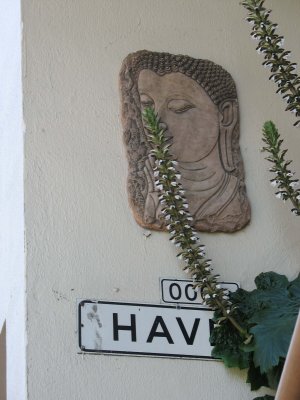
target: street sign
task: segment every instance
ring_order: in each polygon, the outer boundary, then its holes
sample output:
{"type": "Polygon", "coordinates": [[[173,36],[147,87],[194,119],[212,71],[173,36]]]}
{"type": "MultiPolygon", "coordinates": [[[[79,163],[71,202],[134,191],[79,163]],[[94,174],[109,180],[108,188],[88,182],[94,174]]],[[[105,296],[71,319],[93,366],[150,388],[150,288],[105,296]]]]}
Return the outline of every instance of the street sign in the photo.
{"type": "MultiPolygon", "coordinates": [[[[165,303],[176,304],[176,303],[200,306],[202,307],[209,308],[204,305],[199,292],[193,289],[195,283],[191,280],[175,279],[160,278],[161,298],[162,302],[165,303]]],[[[235,292],[239,287],[239,283],[229,282],[220,282],[221,286],[231,291],[231,292],[235,292]]]]}
{"type": "Polygon", "coordinates": [[[102,301],[81,300],[78,305],[79,343],[80,350],[84,352],[107,354],[123,354],[141,356],[150,356],[184,358],[200,358],[211,359],[211,347],[209,341],[210,332],[212,325],[213,312],[207,309],[192,307],[177,307],[168,305],[125,303],[102,301]]]}

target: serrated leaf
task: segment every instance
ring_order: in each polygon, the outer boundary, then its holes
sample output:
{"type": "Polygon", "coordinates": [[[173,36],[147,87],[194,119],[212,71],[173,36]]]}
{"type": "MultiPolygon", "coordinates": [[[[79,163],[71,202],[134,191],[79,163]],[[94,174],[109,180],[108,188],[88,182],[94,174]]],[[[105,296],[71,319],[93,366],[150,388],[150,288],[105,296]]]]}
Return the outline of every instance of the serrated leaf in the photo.
{"type": "Polygon", "coordinates": [[[292,296],[297,298],[300,299],[300,273],[297,278],[291,282],[290,283],[288,287],[288,290],[291,295],[292,296]]]}
{"type": "Polygon", "coordinates": [[[257,323],[252,318],[257,312],[261,310],[272,306],[275,302],[277,305],[282,303],[286,300],[289,295],[288,289],[283,289],[279,290],[274,288],[268,290],[264,290],[256,289],[250,292],[246,291],[242,289],[238,289],[235,293],[231,294],[231,298],[232,302],[238,306],[240,311],[244,315],[244,319],[252,324],[257,323]]]}
{"type": "Polygon", "coordinates": [[[244,319],[249,319],[253,314],[256,308],[256,302],[254,302],[252,298],[253,296],[253,292],[250,292],[240,288],[235,292],[230,294],[230,300],[239,307],[239,310],[244,317],[244,319]]]}
{"type": "Polygon", "coordinates": [[[268,387],[268,380],[266,374],[261,373],[259,368],[254,366],[253,362],[251,362],[249,368],[247,375],[247,380],[245,381],[249,384],[250,382],[251,390],[257,390],[261,387],[263,386],[268,387]]]}
{"type": "MultiPolygon", "coordinates": [[[[273,367],[278,365],[281,358],[285,358],[287,353],[299,309],[299,304],[291,304],[280,306],[277,302],[274,303],[274,307],[265,309],[258,312],[252,317],[251,321],[257,324],[249,330],[255,336],[255,347],[253,357],[255,366],[260,368],[261,373],[265,373],[273,367]]],[[[289,300],[287,297],[286,299],[287,303],[289,300]]]]}
{"type": "Polygon", "coordinates": [[[264,290],[274,288],[285,288],[288,286],[289,282],[286,276],[285,275],[281,275],[274,272],[268,272],[266,273],[262,273],[258,275],[255,279],[255,282],[257,289],[264,290]]]}
{"type": "Polygon", "coordinates": [[[242,344],[239,348],[248,353],[253,359],[254,363],[254,367],[260,368],[260,374],[266,374],[268,382],[268,386],[275,388],[278,383],[281,371],[282,361],[286,356],[294,326],[300,306],[300,274],[294,281],[290,282],[285,276],[272,272],[260,274],[255,280],[257,287],[258,288],[250,292],[240,289],[231,295],[231,301],[239,307],[239,319],[248,326],[249,332],[254,335],[255,340],[248,345],[242,344]]]}
{"type": "Polygon", "coordinates": [[[214,347],[212,351],[212,356],[222,359],[225,365],[230,368],[235,367],[242,369],[248,368],[249,364],[249,354],[243,351],[240,347],[243,343],[243,339],[233,327],[227,322],[218,327],[215,327],[212,332],[210,339],[211,343],[214,347]]]}
{"type": "Polygon", "coordinates": [[[244,369],[248,368],[249,362],[249,357],[245,352],[230,348],[228,349],[222,348],[219,346],[215,346],[212,352],[212,356],[216,358],[222,359],[226,367],[231,368],[232,368],[236,367],[240,369],[244,369]]]}
{"type": "Polygon", "coordinates": [[[278,365],[270,370],[266,373],[268,381],[269,387],[275,390],[276,390],[279,384],[280,379],[281,375],[284,365],[284,360],[282,359],[278,365]]]}

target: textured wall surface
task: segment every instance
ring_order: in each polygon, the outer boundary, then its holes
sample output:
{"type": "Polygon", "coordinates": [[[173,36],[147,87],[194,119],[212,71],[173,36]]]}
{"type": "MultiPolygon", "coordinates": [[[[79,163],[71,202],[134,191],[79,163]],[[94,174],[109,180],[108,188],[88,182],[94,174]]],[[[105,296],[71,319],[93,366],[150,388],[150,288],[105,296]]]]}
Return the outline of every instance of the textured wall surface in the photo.
{"type": "MultiPolygon", "coordinates": [[[[118,74],[122,59],[130,52],[143,49],[184,53],[197,58],[207,58],[222,65],[232,74],[237,86],[241,111],[241,149],[245,165],[247,188],[252,207],[252,220],[250,226],[235,234],[201,234],[216,269],[226,281],[240,281],[243,287],[249,289],[253,287],[253,279],[258,272],[272,270],[285,273],[292,279],[299,269],[299,221],[289,212],[289,206],[275,199],[269,180],[268,166],[259,150],[261,146],[261,126],[266,119],[273,119],[285,135],[291,158],[296,159],[294,166],[300,175],[299,131],[292,127],[293,118],[283,111],[284,102],[275,94],[273,83],[268,81],[266,71],[260,66],[261,58],[255,51],[255,43],[249,39],[249,26],[244,22],[245,11],[236,0],[130,0],[126,1],[112,0],[23,0],[24,43],[23,58],[24,109],[26,126],[25,160],[25,191],[27,271],[28,400],[93,400],[181,399],[196,398],[211,400],[250,400],[255,396],[244,382],[245,374],[234,370],[226,370],[220,362],[213,362],[106,356],[77,355],[76,299],[90,297],[102,299],[158,302],[160,297],[158,277],[183,277],[175,256],[176,252],[165,233],[154,233],[146,239],[141,228],[135,223],[128,206],[126,191],[126,164],[119,114],[118,74]]],[[[293,51],[294,59],[300,61],[298,26],[300,5],[297,0],[275,1],[266,1],[286,38],[285,46],[293,51]]]]}

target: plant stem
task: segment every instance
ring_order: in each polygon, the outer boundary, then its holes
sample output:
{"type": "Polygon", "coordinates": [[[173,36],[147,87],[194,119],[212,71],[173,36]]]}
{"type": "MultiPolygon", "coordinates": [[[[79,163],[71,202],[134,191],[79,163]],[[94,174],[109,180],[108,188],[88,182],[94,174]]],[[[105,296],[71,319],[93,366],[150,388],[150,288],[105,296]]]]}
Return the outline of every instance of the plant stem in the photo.
{"type": "MultiPolygon", "coordinates": [[[[248,10],[248,14],[246,20],[253,25],[251,35],[252,38],[259,41],[259,43],[256,49],[259,53],[263,53],[265,60],[263,63],[264,66],[271,69],[271,74],[270,79],[274,80],[278,86],[277,93],[281,94],[283,98],[288,104],[285,110],[295,113],[296,117],[300,117],[300,77],[295,73],[296,65],[288,60],[291,52],[287,51],[282,48],[284,38],[276,33],[277,24],[270,21],[269,16],[272,10],[267,10],[264,6],[264,0],[244,0],[241,4],[248,10]]],[[[294,124],[294,126],[300,127],[300,120],[298,119],[294,124]]]]}
{"type": "Polygon", "coordinates": [[[270,154],[266,159],[274,164],[270,171],[276,174],[275,178],[270,180],[273,187],[278,187],[279,190],[276,194],[277,197],[285,201],[290,200],[294,207],[291,211],[296,215],[300,215],[300,189],[294,189],[298,186],[299,180],[293,178],[294,174],[288,167],[292,161],[286,161],[285,156],[288,150],[281,150],[282,141],[275,125],[272,121],[268,121],[264,124],[263,133],[263,140],[266,146],[262,149],[270,154]]]}
{"type": "Polygon", "coordinates": [[[167,224],[167,228],[170,232],[171,236],[170,240],[177,246],[181,248],[181,252],[177,255],[184,260],[186,264],[184,270],[192,275],[194,282],[194,288],[199,289],[204,303],[214,310],[218,310],[222,315],[217,322],[221,322],[227,320],[235,327],[243,338],[247,340],[251,340],[251,335],[238,322],[233,316],[234,308],[228,296],[229,291],[221,287],[218,281],[219,275],[212,275],[211,260],[205,258],[204,245],[200,244],[196,233],[192,227],[192,222],[193,219],[188,211],[188,204],[186,199],[183,195],[184,189],[179,181],[180,175],[176,170],[177,161],[172,159],[169,149],[170,145],[166,144],[165,129],[160,127],[160,121],[153,108],[146,108],[143,113],[143,118],[145,123],[145,127],[148,132],[147,137],[152,147],[151,154],[154,158],[155,162],[154,173],[156,187],[159,194],[159,199],[163,207],[162,212],[167,224]]]}

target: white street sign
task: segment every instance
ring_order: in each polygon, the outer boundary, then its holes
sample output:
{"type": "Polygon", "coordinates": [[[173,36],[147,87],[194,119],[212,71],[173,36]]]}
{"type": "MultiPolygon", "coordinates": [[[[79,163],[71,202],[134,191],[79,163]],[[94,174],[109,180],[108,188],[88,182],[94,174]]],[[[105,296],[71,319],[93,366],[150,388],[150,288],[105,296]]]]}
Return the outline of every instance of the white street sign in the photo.
{"type": "MultiPolygon", "coordinates": [[[[209,308],[204,305],[199,292],[193,289],[194,283],[192,280],[174,279],[160,278],[161,298],[163,303],[170,303],[177,304],[175,303],[194,305],[198,306],[201,305],[202,307],[209,308]]],[[[239,283],[229,282],[220,282],[221,286],[231,291],[231,292],[235,292],[239,287],[239,283]]]]}
{"type": "Polygon", "coordinates": [[[209,341],[210,331],[212,324],[213,311],[207,309],[191,307],[177,307],[169,305],[140,304],[132,303],[119,303],[115,302],[83,300],[78,303],[79,313],[79,347],[84,352],[111,354],[121,354],[187,358],[200,358],[211,359],[211,347],[209,341]]]}

